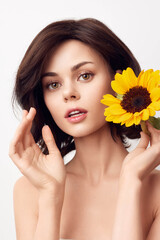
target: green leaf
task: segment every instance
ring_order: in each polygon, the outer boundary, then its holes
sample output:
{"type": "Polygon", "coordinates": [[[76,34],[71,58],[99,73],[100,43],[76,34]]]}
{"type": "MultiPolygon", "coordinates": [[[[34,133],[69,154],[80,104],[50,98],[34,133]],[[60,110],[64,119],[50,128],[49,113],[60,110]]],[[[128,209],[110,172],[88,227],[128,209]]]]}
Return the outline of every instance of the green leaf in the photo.
{"type": "Polygon", "coordinates": [[[117,92],[116,97],[118,99],[123,100],[123,96],[125,95],[121,94],[118,94],[117,92]]]}
{"type": "Polygon", "coordinates": [[[160,117],[156,118],[152,116],[150,116],[148,120],[149,122],[149,124],[150,122],[152,126],[157,129],[160,130],[160,117]]]}

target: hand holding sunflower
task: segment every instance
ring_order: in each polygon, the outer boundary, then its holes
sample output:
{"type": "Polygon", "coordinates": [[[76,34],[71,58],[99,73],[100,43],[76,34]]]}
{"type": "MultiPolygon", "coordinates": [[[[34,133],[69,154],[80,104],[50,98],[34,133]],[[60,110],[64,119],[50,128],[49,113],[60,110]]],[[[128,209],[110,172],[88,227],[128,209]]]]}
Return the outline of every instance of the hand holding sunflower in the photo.
{"type": "Polygon", "coordinates": [[[108,106],[105,110],[104,116],[106,116],[105,120],[110,122],[111,121],[115,123],[120,123],[122,126],[124,123],[127,128],[134,124],[136,125],[140,124],[143,131],[149,135],[151,134],[147,130],[146,123],[147,119],[154,128],[160,129],[160,118],[155,118],[156,111],[160,111],[160,70],[154,71],[150,69],[146,71],[142,70],[137,78],[135,74],[131,68],[127,68],[126,70],[123,70],[122,74],[118,73],[115,74],[115,80],[112,81],[111,84],[112,89],[116,92],[116,97],[110,94],[105,94],[100,102],[108,106]]]}
{"type": "Polygon", "coordinates": [[[150,172],[160,164],[160,118],[155,118],[156,111],[160,110],[160,70],[154,71],[151,69],[141,72],[137,78],[136,76],[131,68],[128,68],[121,73],[116,73],[115,78],[111,83],[111,88],[116,92],[116,97],[110,94],[105,94],[100,102],[108,106],[105,110],[104,114],[106,121],[123,124],[127,127],[140,124],[142,129],[141,136],[139,143],[136,148],[127,155],[123,162],[121,174],[122,178],[128,174],[130,179],[132,175],[132,177],[142,181],[150,172]],[[149,140],[150,142],[150,147],[148,148],[149,140]]]}
{"type": "Polygon", "coordinates": [[[141,181],[142,182],[154,169],[160,165],[160,130],[159,130],[155,128],[148,122],[146,123],[150,134],[150,137],[142,131],[141,133],[141,137],[139,142],[135,149],[129,152],[127,156],[125,158],[122,165],[121,174],[120,178],[125,180],[126,182],[126,176],[128,180],[133,179],[137,179],[141,181]],[[149,142],[150,142],[150,146],[148,147],[149,142]]]}

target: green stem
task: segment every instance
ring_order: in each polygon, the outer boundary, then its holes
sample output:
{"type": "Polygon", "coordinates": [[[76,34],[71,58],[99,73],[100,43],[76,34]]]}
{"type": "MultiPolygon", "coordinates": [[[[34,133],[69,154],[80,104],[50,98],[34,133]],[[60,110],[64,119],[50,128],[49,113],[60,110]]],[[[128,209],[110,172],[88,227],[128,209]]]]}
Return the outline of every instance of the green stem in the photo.
{"type": "Polygon", "coordinates": [[[148,130],[146,123],[147,122],[142,120],[140,123],[141,127],[143,132],[146,133],[150,138],[151,135],[149,131],[148,130]]]}

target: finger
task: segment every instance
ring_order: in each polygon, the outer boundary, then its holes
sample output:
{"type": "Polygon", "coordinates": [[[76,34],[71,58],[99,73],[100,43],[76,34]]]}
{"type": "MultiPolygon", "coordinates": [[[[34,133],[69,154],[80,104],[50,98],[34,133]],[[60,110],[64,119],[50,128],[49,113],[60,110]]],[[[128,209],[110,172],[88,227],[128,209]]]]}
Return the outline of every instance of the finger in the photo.
{"type": "Polygon", "coordinates": [[[17,145],[15,145],[13,141],[10,143],[9,150],[9,156],[16,165],[18,166],[18,163],[20,159],[19,153],[17,151],[17,145]]]}
{"type": "Polygon", "coordinates": [[[32,107],[31,107],[28,113],[26,110],[25,110],[23,118],[23,120],[27,122],[26,132],[30,132],[32,124],[32,122],[36,114],[36,109],[32,107]]]}
{"type": "Polygon", "coordinates": [[[22,116],[22,120],[16,131],[15,136],[17,133],[21,133],[23,130],[23,133],[28,130],[29,132],[30,125],[34,118],[36,113],[36,109],[35,108],[31,108],[29,112],[27,110],[23,110],[22,116]]]}
{"type": "Polygon", "coordinates": [[[36,113],[36,111],[33,107],[29,112],[27,110],[23,110],[22,116],[22,120],[16,131],[12,140],[9,147],[9,155],[10,157],[17,166],[18,167],[19,167],[20,161],[23,154],[25,150],[24,148],[26,144],[26,143],[28,140],[28,144],[33,144],[34,142],[34,141],[32,136],[29,136],[29,139],[26,133],[26,131],[32,126],[30,126],[33,119],[36,113]],[[27,141],[26,140],[27,138],[27,141]]]}
{"type": "Polygon", "coordinates": [[[141,170],[141,174],[145,176],[142,177],[146,176],[160,164],[160,153],[159,146],[153,145],[155,146],[150,147],[147,149],[141,154],[139,156],[140,161],[137,162],[137,164],[140,165],[136,167],[139,168],[141,170]]]}
{"type": "Polygon", "coordinates": [[[22,114],[22,119],[23,121],[26,116],[27,116],[28,112],[27,110],[23,109],[22,114]]]}
{"type": "Polygon", "coordinates": [[[20,159],[22,156],[24,151],[24,147],[22,143],[23,142],[18,142],[16,146],[15,145],[15,150],[19,155],[20,159]]]}
{"type": "Polygon", "coordinates": [[[10,154],[12,155],[16,153],[19,154],[22,152],[22,144],[24,149],[24,143],[25,133],[27,128],[30,123],[29,121],[25,119],[25,115],[26,117],[27,115],[28,114],[26,110],[23,113],[23,118],[22,116],[23,120],[22,121],[16,130],[16,131],[13,138],[11,143],[10,146],[10,154]],[[20,142],[21,144],[21,148],[17,147],[19,144],[20,142]]]}
{"type": "Polygon", "coordinates": [[[36,114],[36,109],[33,107],[31,107],[26,117],[28,120],[33,121],[34,118],[36,114]]]}
{"type": "Polygon", "coordinates": [[[155,128],[147,121],[147,123],[146,121],[147,127],[148,129],[151,134],[151,145],[157,143],[159,140],[160,142],[160,130],[159,130],[155,128]]]}
{"type": "Polygon", "coordinates": [[[30,108],[30,110],[27,114],[27,110],[25,113],[24,111],[23,121],[26,122],[26,128],[24,129],[23,136],[23,141],[24,147],[25,149],[35,143],[33,137],[31,133],[32,122],[34,118],[36,113],[36,109],[34,108],[30,108]]]}
{"type": "Polygon", "coordinates": [[[23,138],[23,143],[24,149],[28,149],[26,148],[33,146],[35,143],[33,136],[31,132],[26,132],[23,138]]]}
{"type": "Polygon", "coordinates": [[[159,130],[152,126],[152,124],[147,121],[146,120],[146,124],[148,129],[151,133],[157,132],[155,133],[160,133],[160,130],[159,130]]]}
{"type": "MultiPolygon", "coordinates": [[[[25,122],[24,121],[28,113],[28,111],[24,109],[22,111],[22,118],[21,122],[25,122]]],[[[24,150],[24,146],[23,145],[23,150],[24,150]]],[[[22,145],[24,144],[20,144],[22,145]]],[[[26,128],[25,127],[25,129],[26,129],[26,128]]],[[[21,152],[22,152],[22,151],[21,150],[21,152]]],[[[20,155],[21,155],[21,154],[20,153],[20,155]]]]}
{"type": "Polygon", "coordinates": [[[141,137],[139,142],[136,148],[145,148],[146,149],[148,145],[150,140],[149,136],[142,131],[140,133],[141,137]]]}
{"type": "Polygon", "coordinates": [[[58,152],[59,150],[56,144],[55,140],[49,127],[50,126],[45,125],[42,129],[42,135],[45,142],[47,146],[49,153],[50,154],[54,154],[58,152]]]}

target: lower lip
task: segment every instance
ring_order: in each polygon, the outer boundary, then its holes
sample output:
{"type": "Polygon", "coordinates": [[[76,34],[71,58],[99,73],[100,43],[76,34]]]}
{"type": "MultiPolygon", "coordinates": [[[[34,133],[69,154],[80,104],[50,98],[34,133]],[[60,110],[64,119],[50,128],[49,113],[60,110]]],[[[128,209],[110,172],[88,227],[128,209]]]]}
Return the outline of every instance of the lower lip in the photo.
{"type": "Polygon", "coordinates": [[[69,117],[66,119],[70,122],[79,122],[86,118],[87,117],[87,113],[85,113],[79,116],[73,117],[75,116],[71,117],[69,117]]]}

